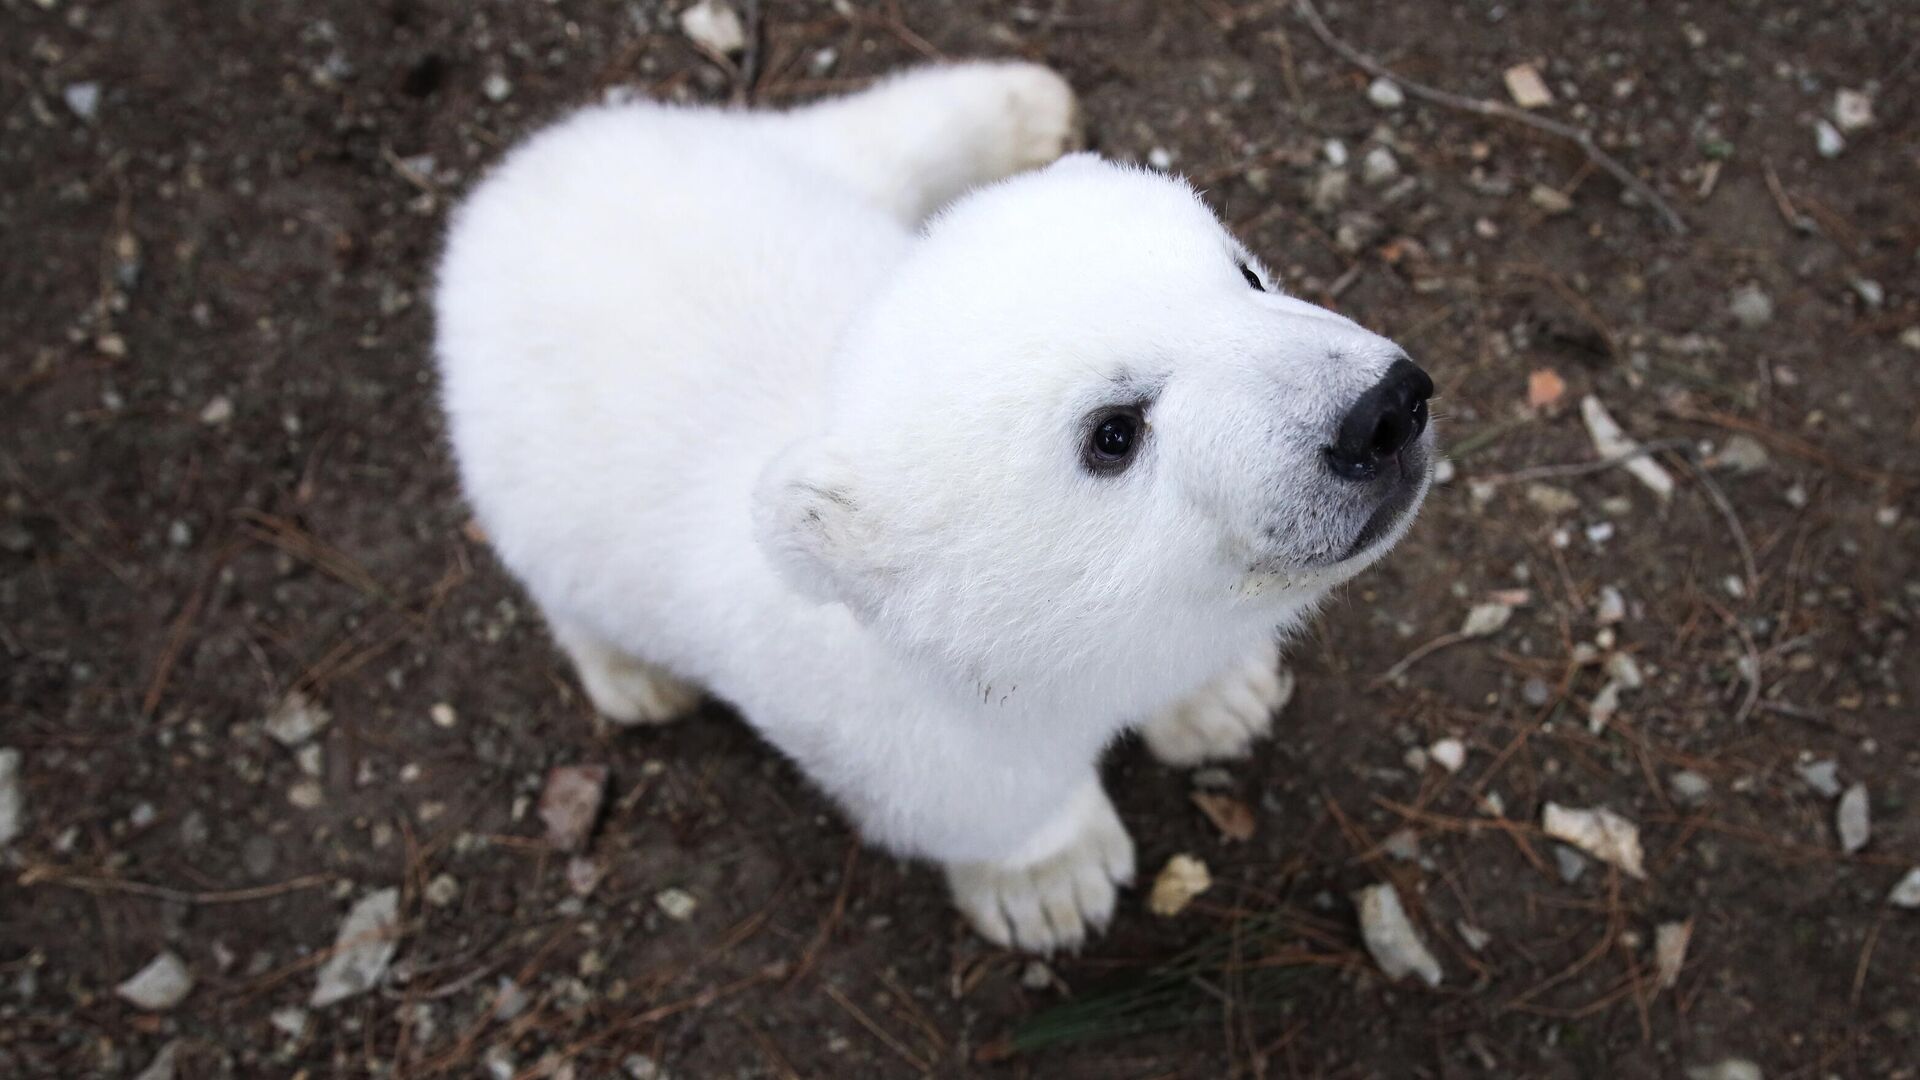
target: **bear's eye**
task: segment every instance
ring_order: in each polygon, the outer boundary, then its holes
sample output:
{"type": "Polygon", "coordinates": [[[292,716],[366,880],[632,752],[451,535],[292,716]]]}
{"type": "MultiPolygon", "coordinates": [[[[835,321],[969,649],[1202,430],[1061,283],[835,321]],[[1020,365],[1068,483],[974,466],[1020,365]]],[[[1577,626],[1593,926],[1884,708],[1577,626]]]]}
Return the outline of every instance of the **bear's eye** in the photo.
{"type": "Polygon", "coordinates": [[[1137,408],[1122,408],[1095,414],[1088,437],[1082,461],[1089,472],[1102,475],[1120,472],[1130,464],[1143,440],[1143,418],[1137,408]]]}
{"type": "Polygon", "coordinates": [[[1264,292],[1265,288],[1260,279],[1246,262],[1238,263],[1238,268],[1249,285],[1255,290],[1264,292]]]}

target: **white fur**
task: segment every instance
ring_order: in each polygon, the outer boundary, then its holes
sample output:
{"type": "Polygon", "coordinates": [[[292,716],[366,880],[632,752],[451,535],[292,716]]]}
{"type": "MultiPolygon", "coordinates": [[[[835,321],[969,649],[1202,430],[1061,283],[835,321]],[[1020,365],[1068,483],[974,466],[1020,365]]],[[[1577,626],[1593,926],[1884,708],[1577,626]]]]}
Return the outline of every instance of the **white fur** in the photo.
{"type": "MultiPolygon", "coordinates": [[[[1324,594],[1392,546],[1412,513],[1357,557],[1347,551],[1380,498],[1329,475],[1318,457],[1344,407],[1378,380],[1399,350],[1337,315],[1244,282],[1245,253],[1181,181],[1080,156],[999,184],[992,181],[1056,158],[1074,138],[1074,98],[1057,76],[1029,64],[971,64],[914,71],[854,96],[776,115],[636,104],[584,110],[518,148],[457,214],[440,275],[438,349],[451,434],[467,493],[501,557],[544,609],[598,707],[621,720],[658,720],[686,703],[693,683],[724,699],[837,799],[874,843],[945,863],[959,905],[986,936],[1044,952],[1105,923],[1133,865],[1131,846],[1098,782],[1097,758],[1116,735],[1225,677],[1239,713],[1280,700],[1274,685],[1246,675],[1324,594]],[[1149,400],[1143,449],[1120,475],[1090,476],[1080,458],[1093,409],[1149,400]]],[[[1179,758],[1242,750],[1264,716],[1215,747],[1188,738],[1179,758]]]]}

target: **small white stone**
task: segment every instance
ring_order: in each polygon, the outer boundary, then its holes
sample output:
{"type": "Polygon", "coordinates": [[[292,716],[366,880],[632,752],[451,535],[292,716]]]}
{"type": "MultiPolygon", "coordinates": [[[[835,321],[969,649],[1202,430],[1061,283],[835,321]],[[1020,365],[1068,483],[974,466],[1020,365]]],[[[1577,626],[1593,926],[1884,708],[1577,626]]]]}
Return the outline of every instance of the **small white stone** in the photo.
{"type": "Polygon", "coordinates": [[[199,419],[201,423],[210,426],[218,426],[228,423],[234,415],[234,406],[230,398],[223,395],[210,399],[200,412],[199,419]]]}
{"type": "Polygon", "coordinates": [[[1164,147],[1157,146],[1150,149],[1147,155],[1147,161],[1154,168],[1161,171],[1167,171],[1173,166],[1173,154],[1164,147]]]}
{"type": "Polygon", "coordinates": [[[1457,474],[1457,467],[1450,459],[1442,458],[1435,463],[1433,471],[1433,484],[1438,485],[1445,485],[1454,480],[1457,474]]]}
{"type": "Polygon", "coordinates": [[[1026,965],[1022,972],[1021,983],[1024,988],[1036,991],[1046,989],[1053,985],[1055,976],[1051,969],[1042,961],[1032,960],[1026,965]]]}
{"type": "Polygon", "coordinates": [[[1421,939],[1407,917],[1394,887],[1390,884],[1379,884],[1362,889],[1353,895],[1365,944],[1384,974],[1391,980],[1398,980],[1409,974],[1416,974],[1430,986],[1439,986],[1443,976],[1439,963],[1421,939]]]}
{"type": "Polygon", "coordinates": [[[76,116],[85,121],[92,121],[97,115],[101,97],[101,87],[98,82],[84,81],[68,84],[63,91],[63,98],[66,105],[76,116]]]}
{"type": "Polygon", "coordinates": [[[424,897],[429,904],[435,907],[447,907],[457,899],[460,889],[458,881],[448,873],[441,873],[430,880],[424,890],[424,897]]]}
{"type": "Polygon", "coordinates": [[[741,18],[731,6],[721,0],[700,0],[682,11],[679,17],[679,24],[682,31],[690,40],[718,54],[730,56],[744,51],[746,44],[746,31],[741,18]]]}
{"type": "Polygon", "coordinates": [[[1774,309],[1770,296],[1756,284],[1750,283],[1735,289],[1729,301],[1728,310],[1737,323],[1744,328],[1751,330],[1764,326],[1773,319],[1774,309]]]}
{"type": "Polygon", "coordinates": [[[1815,120],[1814,128],[1816,140],[1816,149],[1821,158],[1834,159],[1845,150],[1846,141],[1837,128],[1825,119],[1815,120]]]}
{"type": "Polygon", "coordinates": [[[1637,826],[1626,818],[1604,808],[1585,809],[1567,808],[1548,801],[1543,807],[1542,826],[1547,835],[1566,842],[1593,856],[1619,868],[1637,879],[1645,879],[1642,847],[1637,826]]]}
{"type": "Polygon", "coordinates": [[[1470,638],[1486,637],[1505,627],[1510,620],[1514,609],[1510,605],[1494,602],[1475,605],[1469,612],[1458,633],[1463,637],[1470,638]]]}
{"type": "Polygon", "coordinates": [[[1873,100],[1868,94],[1850,89],[1840,89],[1836,93],[1832,109],[1832,119],[1841,131],[1850,133],[1864,129],[1874,123],[1873,100]]]}
{"type": "Polygon", "coordinates": [[[305,780],[294,783],[287,791],[288,802],[297,809],[310,810],[318,808],[324,801],[324,790],[318,782],[311,780],[305,780]]]}
{"type": "Polygon", "coordinates": [[[1857,278],[1852,280],[1851,287],[1867,307],[1876,309],[1882,307],[1885,301],[1885,290],[1876,280],[1865,278],[1857,278]]]}
{"type": "Polygon", "coordinates": [[[19,776],[22,759],[20,750],[10,749],[0,749],[0,847],[3,847],[20,835],[24,827],[24,798],[19,776]]]}
{"type": "Polygon", "coordinates": [[[1466,758],[1466,747],[1460,739],[1449,737],[1436,741],[1427,749],[1431,760],[1450,773],[1457,773],[1464,766],[1466,758]]]}
{"type": "Polygon", "coordinates": [[[654,899],[656,907],[669,918],[678,922],[685,922],[691,919],[698,907],[698,900],[685,890],[675,887],[670,887],[656,894],[654,899]]]}
{"type": "Polygon", "coordinates": [[[1483,951],[1491,941],[1491,935],[1484,930],[1463,920],[1457,920],[1455,926],[1463,941],[1470,950],[1477,953],[1483,951]]]}
{"type": "Polygon", "coordinates": [[[1622,622],[1626,616],[1626,606],[1623,594],[1615,586],[1602,586],[1596,606],[1596,621],[1601,625],[1613,625],[1622,622]]]}
{"type": "Polygon", "coordinates": [[[271,1025],[290,1039],[298,1040],[304,1037],[310,1024],[311,1016],[308,1010],[295,1006],[288,1006],[274,1010],[269,1017],[271,1025]]]}
{"type": "Polygon", "coordinates": [[[1674,796],[1678,801],[1689,804],[1696,804],[1705,800],[1711,793],[1712,788],[1711,781],[1701,774],[1688,770],[1680,770],[1669,777],[1669,786],[1674,796]]]}
{"type": "Polygon", "coordinates": [[[1400,171],[1399,163],[1390,150],[1385,147],[1376,146],[1368,150],[1362,161],[1362,179],[1367,185],[1376,186],[1386,183],[1399,175],[1400,171]]]}
{"type": "Polygon", "coordinates": [[[331,715],[324,707],[313,701],[299,690],[290,693],[271,710],[263,723],[264,731],[276,741],[287,747],[296,747],[310,740],[330,723],[331,715]]]}
{"type": "Polygon", "coordinates": [[[1323,154],[1328,164],[1336,169],[1345,166],[1349,158],[1349,151],[1344,142],[1338,139],[1329,139],[1323,145],[1323,154]]]}
{"type": "Polygon", "coordinates": [[[119,985],[115,991],[121,998],[146,1011],[164,1011],[178,1005],[192,991],[194,979],[181,958],[171,951],[163,951],[136,974],[119,985]]]}
{"type": "Polygon", "coordinates": [[[400,930],[398,889],[390,887],[370,892],[352,907],[338,930],[331,954],[320,972],[309,1005],[314,1008],[322,1008],[372,989],[384,976],[397,949],[400,930]]]}
{"type": "Polygon", "coordinates": [[[1370,102],[1377,107],[1384,109],[1397,109],[1405,103],[1405,94],[1398,84],[1386,77],[1378,77],[1368,86],[1367,95],[1370,102]]]}
{"type": "Polygon", "coordinates": [[[1838,766],[1836,761],[1829,759],[1798,763],[1795,768],[1802,780],[1815,792],[1825,798],[1836,798],[1842,790],[1837,773],[1838,766]]]}
{"type": "Polygon", "coordinates": [[[1920,909],[1920,867],[1914,867],[1894,887],[1888,897],[1889,902],[1895,906],[1908,909],[1920,909]]]}
{"type": "Polygon", "coordinates": [[[440,702],[430,707],[429,714],[432,721],[436,726],[446,729],[450,729],[456,725],[458,720],[457,713],[449,703],[440,702]]]}
{"type": "Polygon", "coordinates": [[[1850,854],[1860,851],[1869,843],[1871,833],[1868,792],[1864,784],[1856,782],[1842,795],[1836,811],[1836,829],[1843,852],[1850,854]]]}
{"type": "Polygon", "coordinates": [[[1736,1058],[1729,1058],[1711,1065],[1689,1067],[1686,1071],[1687,1080],[1764,1080],[1763,1073],[1759,1066],[1748,1060],[1736,1058]]]}
{"type": "Polygon", "coordinates": [[[481,87],[484,96],[490,101],[496,103],[504,102],[512,94],[513,84],[505,75],[499,72],[491,72],[484,79],[481,87]]]}

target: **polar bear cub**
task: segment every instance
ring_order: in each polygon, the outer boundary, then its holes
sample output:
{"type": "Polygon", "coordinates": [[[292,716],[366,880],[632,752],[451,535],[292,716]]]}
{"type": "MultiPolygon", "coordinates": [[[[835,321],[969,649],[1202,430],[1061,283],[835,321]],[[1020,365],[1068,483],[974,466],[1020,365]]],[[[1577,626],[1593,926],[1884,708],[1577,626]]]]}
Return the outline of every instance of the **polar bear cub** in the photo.
{"type": "Polygon", "coordinates": [[[830,794],[874,844],[942,864],[959,909],[991,941],[1038,951],[1075,946],[1106,923],[1134,870],[1134,848],[1097,776],[1101,751],[1129,728],[1178,765],[1244,753],[1291,691],[1276,649],[1328,591],[1382,555],[1406,530],[1429,484],[1428,378],[1391,342],[1282,291],[1181,180],[1075,154],[1076,100],[1059,76],[1029,63],[973,63],[914,70],[847,97],[783,113],[629,104],[582,110],[512,152],[456,214],[439,276],[437,352],[452,442],[467,495],[502,560],[538,602],[597,710],[617,722],[664,722],[709,693],[727,702],[830,794]]]}

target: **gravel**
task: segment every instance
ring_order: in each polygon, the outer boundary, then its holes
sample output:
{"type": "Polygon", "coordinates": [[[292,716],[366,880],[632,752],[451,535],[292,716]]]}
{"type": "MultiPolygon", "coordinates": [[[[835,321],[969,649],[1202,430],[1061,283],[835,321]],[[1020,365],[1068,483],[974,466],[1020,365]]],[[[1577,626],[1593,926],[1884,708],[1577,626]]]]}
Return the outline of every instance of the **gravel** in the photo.
{"type": "Polygon", "coordinates": [[[368,894],[355,904],[339,928],[330,957],[321,969],[309,1005],[314,1008],[323,1008],[365,992],[379,983],[397,951],[399,932],[399,889],[388,887],[368,894]]]}
{"type": "Polygon", "coordinates": [[[20,835],[24,827],[24,796],[20,779],[22,755],[17,749],[0,749],[0,847],[4,847],[20,835]]]}
{"type": "Polygon", "coordinates": [[[194,987],[194,978],[181,958],[172,951],[162,951],[137,973],[116,987],[117,995],[139,1008],[151,1012],[165,1011],[172,1008],[185,999],[194,987]]]}

